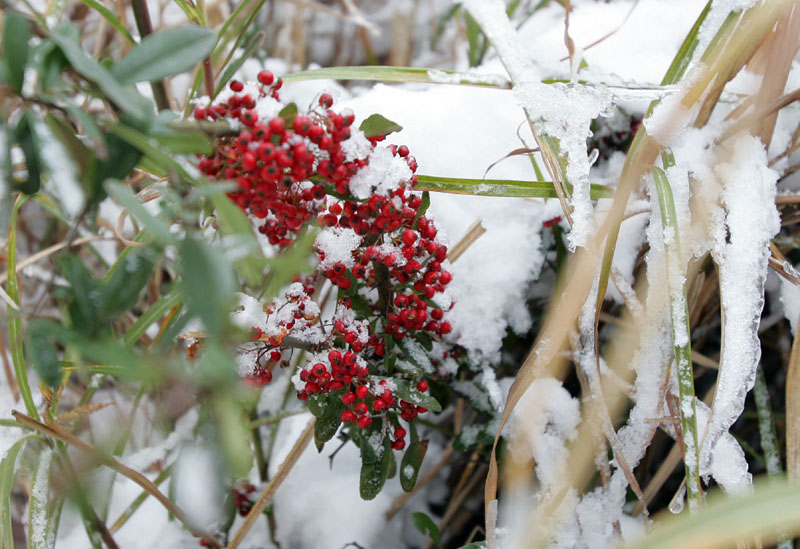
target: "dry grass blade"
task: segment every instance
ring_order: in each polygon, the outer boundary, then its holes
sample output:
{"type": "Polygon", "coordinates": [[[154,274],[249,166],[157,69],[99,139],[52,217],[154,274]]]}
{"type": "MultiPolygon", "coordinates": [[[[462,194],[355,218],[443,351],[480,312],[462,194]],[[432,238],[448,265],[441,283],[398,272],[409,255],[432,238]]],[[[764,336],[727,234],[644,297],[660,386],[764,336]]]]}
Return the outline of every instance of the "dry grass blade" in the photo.
{"type": "Polygon", "coordinates": [[[475,241],[487,231],[479,218],[468,228],[465,234],[448,252],[448,260],[452,263],[458,260],[475,241]]]}
{"type": "Polygon", "coordinates": [[[20,424],[72,446],[88,454],[110,468],[134,482],[154,497],[173,515],[185,525],[187,529],[195,535],[204,539],[213,547],[221,547],[217,541],[208,533],[194,526],[184,512],[172,501],[161,492],[155,484],[142,474],[124,465],[112,457],[101,452],[58,425],[42,423],[15,410],[11,413],[20,424]]]}
{"type": "Polygon", "coordinates": [[[255,523],[271,500],[275,493],[299,459],[313,437],[316,418],[312,418],[301,435],[297,440],[276,474],[270,481],[267,486],[245,518],[242,524],[226,548],[233,549],[239,546],[253,527],[255,523]]]}
{"type": "Polygon", "coordinates": [[[791,479],[800,479],[800,342],[800,338],[795,336],[792,347],[788,366],[786,386],[786,436],[786,449],[787,473],[791,479]]]}

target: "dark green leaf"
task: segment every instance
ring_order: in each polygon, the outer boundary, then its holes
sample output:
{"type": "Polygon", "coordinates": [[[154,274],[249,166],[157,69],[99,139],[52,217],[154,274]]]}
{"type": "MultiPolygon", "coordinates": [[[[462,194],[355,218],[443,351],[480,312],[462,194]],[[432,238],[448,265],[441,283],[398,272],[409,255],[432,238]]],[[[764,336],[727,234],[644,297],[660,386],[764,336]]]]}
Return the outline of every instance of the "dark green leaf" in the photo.
{"type": "MultiPolygon", "coordinates": [[[[329,394],[325,408],[322,415],[318,417],[314,427],[314,433],[315,445],[320,453],[325,443],[333,438],[338,430],[341,423],[341,414],[346,409],[341,399],[342,391],[329,394]]],[[[309,404],[311,400],[309,397],[309,404]]]]}
{"type": "Polygon", "coordinates": [[[102,289],[102,297],[101,314],[107,318],[115,317],[135,305],[148,281],[153,270],[154,264],[148,256],[148,249],[127,248],[120,256],[115,264],[109,271],[102,289]]]}
{"type": "Polygon", "coordinates": [[[25,163],[27,174],[27,181],[18,183],[19,190],[26,194],[34,194],[38,192],[41,185],[41,163],[37,145],[34,138],[33,126],[35,119],[34,115],[27,110],[18,123],[15,130],[15,140],[19,145],[25,157],[25,163]]]}
{"type": "Polygon", "coordinates": [[[424,407],[433,412],[441,412],[441,405],[432,396],[422,393],[409,381],[400,379],[395,379],[396,390],[395,393],[402,399],[414,405],[424,407]]]}
{"type": "Polygon", "coordinates": [[[362,464],[359,489],[361,498],[366,501],[374,499],[381,490],[385,483],[388,476],[392,449],[388,437],[384,437],[383,444],[377,453],[370,445],[366,439],[362,439],[362,464]]]}
{"type": "Polygon", "coordinates": [[[26,17],[15,11],[6,11],[3,29],[3,57],[6,63],[7,71],[7,82],[17,94],[21,94],[24,81],[24,74],[28,56],[29,47],[28,43],[31,33],[30,24],[26,17]]]}
{"type": "Polygon", "coordinates": [[[144,81],[157,81],[169,76],[190,70],[194,65],[208,56],[213,48],[216,39],[213,31],[194,25],[187,25],[158,32],[147,36],[111,69],[114,75],[121,84],[129,84],[144,81]]]}
{"type": "Polygon", "coordinates": [[[53,389],[57,388],[61,381],[62,370],[55,346],[63,329],[60,325],[49,319],[35,319],[28,326],[25,338],[25,347],[27,358],[33,365],[41,380],[53,389]]]}
{"type": "Polygon", "coordinates": [[[159,143],[174,153],[181,154],[197,153],[209,155],[213,153],[213,144],[210,138],[205,134],[199,131],[175,131],[173,132],[153,132],[150,136],[159,143]]]}
{"type": "Polygon", "coordinates": [[[77,34],[73,25],[62,25],[54,30],[51,34],[51,38],[60,48],[74,69],[85,78],[97,85],[111,102],[140,121],[150,121],[153,117],[154,111],[152,103],[143,97],[132,87],[125,87],[118,82],[112,74],[86,53],[76,39],[77,34]]]}
{"type": "Polygon", "coordinates": [[[82,261],[73,254],[64,254],[58,258],[57,263],[59,271],[63,277],[67,279],[71,286],[73,299],[69,309],[73,327],[82,333],[92,337],[107,327],[100,314],[102,307],[102,293],[100,283],[94,279],[82,261]]]}
{"type": "Polygon", "coordinates": [[[358,128],[368,137],[386,136],[391,133],[400,131],[404,128],[398,124],[386,118],[379,114],[373,114],[364,120],[358,128]]]}
{"type": "Polygon", "coordinates": [[[440,534],[438,527],[430,517],[426,513],[420,512],[416,512],[412,514],[412,524],[424,535],[429,535],[433,542],[438,545],[440,534]]]}
{"type": "Polygon", "coordinates": [[[400,468],[400,482],[402,487],[406,492],[410,492],[415,486],[420,468],[428,448],[428,440],[417,440],[410,444],[403,457],[400,468]]]}
{"type": "Polygon", "coordinates": [[[324,414],[327,401],[327,394],[323,393],[316,393],[318,394],[309,395],[308,401],[307,401],[309,410],[312,415],[318,418],[324,414]]]}

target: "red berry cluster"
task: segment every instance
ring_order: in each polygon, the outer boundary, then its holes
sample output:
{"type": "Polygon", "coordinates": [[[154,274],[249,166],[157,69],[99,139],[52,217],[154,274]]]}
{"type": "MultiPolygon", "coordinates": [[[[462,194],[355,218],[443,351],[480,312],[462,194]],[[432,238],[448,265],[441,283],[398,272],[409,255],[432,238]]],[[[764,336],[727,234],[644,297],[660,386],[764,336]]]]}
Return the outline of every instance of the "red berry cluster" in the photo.
{"type": "MultiPolygon", "coordinates": [[[[274,304],[265,309],[271,318],[263,329],[258,327],[253,339],[261,343],[255,369],[245,380],[258,387],[269,381],[273,375],[264,362],[278,363],[287,349],[285,338],[290,336],[312,342],[315,353],[294,379],[300,400],[338,398],[345,407],[339,419],[346,425],[368,430],[377,418],[394,424],[392,447],[398,451],[405,446],[406,431],[397,420],[410,421],[428,409],[398,397],[395,380],[426,394],[430,385],[417,374],[388,370],[384,360],[391,347],[405,338],[438,342],[453,329],[435,299],[453,279],[444,267],[448,248],[437,240],[437,228],[424,214],[422,197],[413,191],[417,164],[406,146],[377,147],[381,135],[361,140],[368,148],[348,147],[354,116],[351,112],[335,113],[331,96],[323,93],[309,113],[296,115],[289,124],[283,116],[260,121],[253,98],[235,94],[225,103],[196,111],[195,116],[236,120],[244,127],[237,135],[221,138],[213,156],[200,158],[200,169],[211,178],[235,180],[239,188],[228,196],[254,218],[264,220],[259,229],[279,248],[289,245],[304,223],[316,216],[323,230],[355,242],[343,252],[341,248],[329,249],[318,239],[319,272],[340,290],[336,313],[330,323],[320,323],[318,309],[307,315],[303,309],[314,284],[313,278],[292,286],[294,293],[281,304],[274,304]],[[363,181],[361,170],[374,167],[389,162],[400,178],[392,183],[363,181]],[[314,336],[309,335],[310,326],[320,331],[314,336]]],[[[280,82],[265,71],[259,75],[261,97],[276,97],[280,82]]],[[[233,81],[230,88],[238,94],[245,86],[233,81]]]]}
{"type": "Polygon", "coordinates": [[[254,500],[251,500],[251,496],[255,491],[255,485],[248,483],[245,485],[232,487],[233,497],[233,503],[240,516],[246,516],[251,510],[254,504],[254,500]]]}

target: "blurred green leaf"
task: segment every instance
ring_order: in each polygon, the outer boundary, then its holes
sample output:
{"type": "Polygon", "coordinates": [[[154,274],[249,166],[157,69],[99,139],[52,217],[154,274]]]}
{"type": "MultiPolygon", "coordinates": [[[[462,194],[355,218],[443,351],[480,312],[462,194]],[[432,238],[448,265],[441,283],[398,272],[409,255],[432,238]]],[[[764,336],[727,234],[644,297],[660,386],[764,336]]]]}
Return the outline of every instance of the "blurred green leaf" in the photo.
{"type": "Polygon", "coordinates": [[[11,137],[8,127],[0,120],[0,238],[5,238],[8,233],[10,222],[12,206],[12,191],[11,184],[13,177],[11,158],[11,137]]]}
{"type": "Polygon", "coordinates": [[[485,81],[478,80],[475,76],[444,70],[438,72],[454,77],[455,82],[445,79],[435,79],[430,76],[430,69],[422,68],[382,66],[348,66],[346,67],[327,67],[291,73],[282,77],[285,83],[301,81],[325,79],[352,80],[382,81],[391,82],[420,82],[438,84],[452,84],[505,89],[511,89],[511,84],[507,81],[498,82],[497,76],[488,75],[485,81]],[[461,76],[465,77],[460,82],[455,78],[461,76]]]}
{"type": "Polygon", "coordinates": [[[178,154],[186,154],[195,153],[208,155],[212,154],[214,150],[213,141],[205,134],[199,131],[182,131],[160,132],[151,132],[152,138],[172,152],[178,154]]]}
{"type": "Polygon", "coordinates": [[[239,207],[235,204],[224,193],[216,193],[208,196],[216,211],[221,235],[228,237],[237,237],[246,253],[235,263],[236,269],[248,285],[254,287],[261,283],[266,265],[266,261],[254,232],[252,223],[239,207]]]}
{"type": "Polygon", "coordinates": [[[105,185],[108,194],[120,205],[127,209],[129,214],[133,216],[145,226],[160,244],[165,246],[176,242],[176,237],[170,232],[168,227],[165,222],[148,212],[140,202],[136,198],[128,187],[118,181],[108,180],[105,185]]]}
{"type": "Polygon", "coordinates": [[[36,318],[28,325],[25,337],[25,347],[27,358],[33,365],[41,380],[53,389],[57,388],[61,381],[61,366],[55,346],[59,339],[64,327],[49,319],[36,318]]]}
{"type": "Polygon", "coordinates": [[[250,449],[250,433],[247,427],[246,416],[241,406],[233,396],[226,391],[217,391],[214,396],[212,404],[223,453],[233,474],[240,477],[246,477],[252,467],[252,453],[250,449]]]}
{"type": "Polygon", "coordinates": [[[428,440],[421,440],[411,442],[402,459],[400,469],[400,482],[404,491],[409,492],[413,489],[416,484],[418,474],[428,448],[428,440]]]}
{"type": "Polygon", "coordinates": [[[116,317],[135,305],[138,301],[143,290],[147,284],[154,268],[154,264],[149,255],[152,251],[145,248],[132,248],[128,247],[109,271],[102,287],[101,304],[101,314],[107,318],[116,317]]]}
{"type": "Polygon", "coordinates": [[[3,29],[3,57],[5,61],[7,70],[6,80],[9,85],[16,93],[21,95],[24,79],[25,68],[27,64],[29,47],[28,43],[31,35],[31,26],[27,18],[15,11],[6,11],[3,29]]]}
{"type": "Polygon", "coordinates": [[[60,48],[74,69],[86,79],[96,84],[110,101],[114,103],[117,107],[143,122],[148,122],[153,119],[154,113],[153,104],[142,96],[132,87],[126,87],[119,83],[112,74],[87,54],[76,40],[75,28],[69,24],[58,26],[52,33],[50,37],[60,48]]]}
{"type": "Polygon", "coordinates": [[[391,133],[400,131],[404,128],[398,124],[390,120],[379,114],[373,114],[363,120],[359,128],[365,135],[368,138],[372,137],[385,136],[391,133]]]}
{"type": "Polygon", "coordinates": [[[416,512],[412,514],[412,523],[422,535],[430,536],[431,540],[437,545],[439,545],[440,535],[439,528],[435,523],[426,513],[420,512],[416,512]]]}
{"type": "Polygon", "coordinates": [[[468,44],[468,57],[470,67],[475,67],[480,64],[482,55],[482,33],[480,27],[470,13],[466,11],[464,11],[468,44]]]}
{"type": "Polygon", "coordinates": [[[284,119],[287,127],[291,127],[295,118],[298,113],[298,109],[297,104],[293,102],[288,104],[283,108],[279,112],[279,116],[284,119]]]}
{"type": "Polygon", "coordinates": [[[312,247],[316,237],[316,231],[309,227],[300,235],[295,243],[275,257],[267,259],[267,264],[272,267],[267,285],[261,297],[271,297],[290,282],[293,276],[313,272],[309,261],[312,251],[312,247]]]}
{"type": "Polygon", "coordinates": [[[151,325],[156,322],[174,307],[180,305],[182,300],[182,293],[177,289],[172,289],[169,293],[163,296],[149,307],[146,312],[139,317],[124,335],[123,340],[125,346],[131,346],[137,342],[151,325]]]}
{"type": "Polygon", "coordinates": [[[156,81],[188,70],[209,55],[214,45],[216,38],[212,31],[196,25],[186,25],[181,27],[161,31],[147,36],[113,67],[112,72],[120,83],[125,84],[146,81],[156,81]]]}
{"type": "Polygon", "coordinates": [[[232,271],[229,264],[218,251],[192,237],[187,237],[179,244],[179,252],[181,260],[181,268],[186,301],[191,315],[199,317],[210,334],[218,337],[226,326],[232,300],[234,283],[232,271]]]}
{"type": "Polygon", "coordinates": [[[95,336],[108,327],[100,315],[103,305],[101,283],[95,280],[81,259],[72,254],[62,254],[57,261],[58,270],[61,274],[70,284],[73,299],[69,309],[73,327],[82,333],[89,336],[95,336]]]}
{"type": "Polygon", "coordinates": [[[35,117],[30,111],[25,111],[18,123],[15,129],[15,140],[20,147],[24,155],[27,174],[27,179],[23,182],[18,182],[17,186],[19,190],[26,194],[34,194],[39,191],[41,184],[41,161],[33,130],[33,126],[35,122],[35,117]]]}

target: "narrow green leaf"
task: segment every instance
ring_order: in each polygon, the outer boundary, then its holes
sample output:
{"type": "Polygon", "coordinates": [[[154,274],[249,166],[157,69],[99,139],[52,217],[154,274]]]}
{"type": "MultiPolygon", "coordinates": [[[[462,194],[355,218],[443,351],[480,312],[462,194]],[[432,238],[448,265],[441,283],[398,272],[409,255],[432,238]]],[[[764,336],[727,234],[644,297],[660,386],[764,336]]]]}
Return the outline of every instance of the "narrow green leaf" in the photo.
{"type": "Polygon", "coordinates": [[[41,186],[41,170],[42,172],[41,160],[35,139],[34,132],[35,116],[26,110],[18,123],[15,130],[15,139],[23,153],[25,157],[25,163],[27,174],[27,179],[23,182],[18,182],[17,186],[19,190],[26,194],[34,194],[38,192],[41,186]]]}
{"type": "Polygon", "coordinates": [[[158,141],[131,127],[121,124],[117,124],[111,129],[114,134],[138,150],[150,159],[166,173],[174,173],[181,176],[185,180],[190,182],[194,180],[179,163],[169,154],[163,150],[158,141]]]}
{"type": "Polygon", "coordinates": [[[250,448],[250,434],[242,407],[233,396],[226,391],[222,392],[217,391],[213,399],[212,405],[223,452],[232,473],[243,478],[250,472],[252,458],[250,448]]]}
{"type": "Polygon", "coordinates": [[[468,11],[464,11],[466,26],[466,30],[468,42],[468,55],[470,67],[475,67],[480,64],[482,55],[482,46],[481,42],[482,34],[480,27],[468,11]]]}
{"type": "Polygon", "coordinates": [[[233,274],[227,261],[220,257],[219,252],[192,237],[188,237],[179,244],[185,296],[191,314],[200,318],[210,334],[220,335],[226,323],[233,294],[233,274]]]}
{"type": "Polygon", "coordinates": [[[410,492],[415,486],[420,468],[428,448],[428,441],[424,440],[420,441],[419,440],[411,442],[405,453],[401,462],[400,471],[400,482],[402,487],[406,492],[410,492]]]}
{"type": "Polygon", "coordinates": [[[208,155],[212,154],[214,150],[214,146],[212,140],[205,134],[199,131],[174,131],[172,132],[155,132],[151,133],[151,137],[158,143],[162,145],[172,152],[178,154],[189,154],[194,153],[208,155]]]}
{"type": "Polygon", "coordinates": [[[234,60],[227,64],[224,71],[220,75],[215,92],[215,97],[222,91],[233,76],[241,67],[246,60],[253,58],[256,52],[263,44],[265,36],[264,32],[260,32],[249,39],[242,54],[234,60]]]}
{"type": "Polygon", "coordinates": [[[0,122],[0,238],[4,238],[8,233],[12,207],[12,186],[13,176],[11,158],[11,141],[8,128],[3,122],[0,122]]]}
{"type": "Polygon", "coordinates": [[[110,270],[102,287],[101,296],[101,307],[100,312],[103,317],[109,319],[117,316],[136,304],[152,273],[154,265],[150,255],[153,251],[143,248],[127,248],[110,270]]]}
{"type": "Polygon", "coordinates": [[[430,536],[431,540],[437,545],[439,544],[440,534],[438,527],[435,523],[426,513],[420,512],[416,512],[412,514],[412,523],[418,531],[424,535],[430,536]]]}
{"type": "Polygon", "coordinates": [[[24,445],[34,437],[31,435],[20,439],[9,448],[0,464],[0,528],[2,528],[2,542],[4,548],[14,548],[14,544],[10,503],[10,497],[18,454],[24,445]]]}
{"type": "Polygon", "coordinates": [[[2,43],[3,47],[3,57],[6,63],[7,73],[7,82],[17,94],[21,94],[24,81],[24,74],[27,63],[31,30],[30,23],[27,18],[15,11],[7,11],[4,22],[2,43]]]}
{"type": "Polygon", "coordinates": [[[96,11],[116,30],[132,45],[136,43],[127,28],[122,24],[113,12],[112,12],[100,2],[96,0],[80,0],[85,4],[96,11]]]}
{"type": "Polygon", "coordinates": [[[341,414],[346,409],[341,399],[342,391],[329,394],[327,405],[322,415],[318,417],[314,427],[314,436],[315,444],[319,452],[321,452],[325,443],[333,438],[341,425],[341,414]]]}
{"type": "MultiPolygon", "coordinates": [[[[418,184],[413,189],[418,190],[482,196],[513,197],[546,198],[557,198],[558,195],[552,182],[542,181],[499,180],[483,179],[454,178],[425,175],[417,175],[418,184]]],[[[590,193],[592,198],[604,198],[613,196],[613,190],[605,186],[592,184],[590,193]]]]}
{"type": "Polygon", "coordinates": [[[216,39],[213,32],[205,28],[194,25],[188,25],[162,31],[147,36],[113,67],[112,72],[120,83],[125,84],[146,81],[156,81],[188,70],[209,55],[216,39]]]}
{"type": "Polygon", "coordinates": [[[85,78],[98,86],[110,101],[114,103],[117,107],[143,122],[153,120],[154,110],[152,103],[139,94],[133,87],[125,87],[117,81],[112,74],[87,54],[76,40],[76,29],[70,25],[62,25],[54,30],[50,37],[60,48],[74,69],[85,78]]]}
{"type": "Polygon", "coordinates": [[[493,75],[482,77],[474,75],[442,70],[435,72],[443,78],[432,78],[429,69],[421,68],[381,66],[351,66],[349,67],[328,67],[291,73],[282,77],[285,83],[312,80],[327,79],[396,82],[420,82],[438,84],[455,84],[505,89],[511,89],[511,84],[506,78],[493,75]]]}
{"type": "Polygon", "coordinates": [[[391,133],[400,131],[404,128],[398,124],[386,118],[379,114],[373,114],[366,118],[358,128],[364,133],[367,138],[389,135],[391,133]]]}
{"type": "Polygon", "coordinates": [[[137,342],[151,325],[165,315],[171,309],[181,303],[182,295],[177,289],[173,289],[171,292],[163,296],[157,301],[149,307],[147,311],[138,318],[125,334],[123,338],[123,342],[126,347],[130,347],[137,342]]]}
{"type": "Polygon", "coordinates": [[[95,335],[106,327],[101,317],[102,297],[101,284],[95,280],[81,259],[73,254],[62,254],[57,261],[58,271],[70,284],[72,292],[74,306],[70,308],[73,326],[86,335],[95,335]]]}

